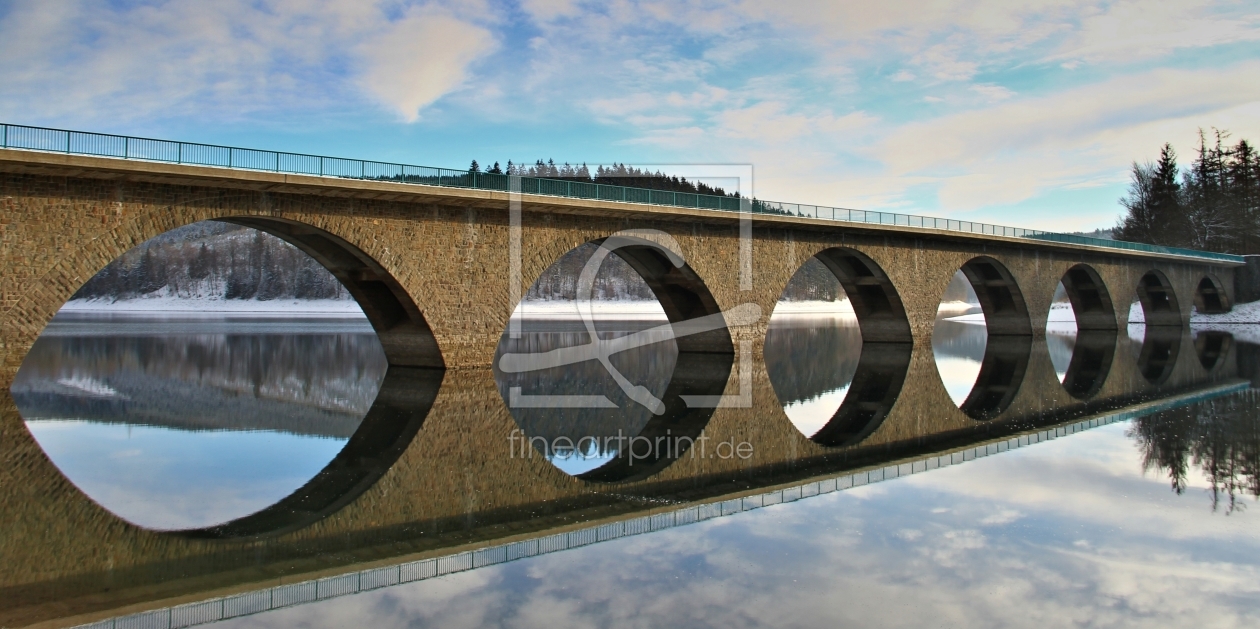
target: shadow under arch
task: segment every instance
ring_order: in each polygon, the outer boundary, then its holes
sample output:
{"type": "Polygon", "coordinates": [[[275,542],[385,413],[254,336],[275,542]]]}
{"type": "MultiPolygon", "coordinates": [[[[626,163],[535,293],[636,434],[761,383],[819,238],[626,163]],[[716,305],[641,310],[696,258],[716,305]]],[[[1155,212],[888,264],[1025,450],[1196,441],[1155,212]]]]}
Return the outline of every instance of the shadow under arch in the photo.
{"type": "Polygon", "coordinates": [[[1210,374],[1226,363],[1226,358],[1234,346],[1234,336],[1228,332],[1218,331],[1201,331],[1194,338],[1194,344],[1197,356],[1202,367],[1210,374]]]}
{"type": "Polygon", "coordinates": [[[1013,277],[1003,264],[988,256],[980,256],[970,260],[961,267],[961,271],[971,285],[980,303],[987,329],[987,341],[981,367],[974,386],[959,409],[975,420],[990,420],[1001,414],[1012,402],[1022,383],[1028,364],[1032,346],[1032,330],[1027,308],[1022,293],[1013,277]]]}
{"type": "Polygon", "coordinates": [[[1183,322],[1178,300],[1171,283],[1165,274],[1158,270],[1150,270],[1141,277],[1137,286],[1137,297],[1142,307],[1146,326],[1182,326],[1183,322]]]}
{"type": "Polygon", "coordinates": [[[814,255],[836,278],[847,295],[857,317],[862,346],[856,370],[845,398],[830,420],[809,439],[819,444],[833,447],[854,445],[869,436],[885,419],[901,392],[910,363],[913,350],[912,332],[900,296],[882,268],[867,256],[851,248],[831,248],[814,255]]]}
{"type": "Polygon", "coordinates": [[[339,453],[317,475],[293,493],[265,509],[216,526],[169,533],[196,538],[231,538],[271,536],[301,529],[341,509],[376,483],[393,465],[413,440],[432,406],[444,376],[444,363],[432,332],[411,297],[382,266],[357,247],[329,232],[295,221],[267,217],[245,216],[214,219],[267,232],[299,248],[327,268],[355,298],[378,335],[389,365],[375,400],[357,429],[339,453]]]}
{"type": "Polygon", "coordinates": [[[1117,329],[1109,330],[1080,330],[1077,335],[1071,359],[1062,384],[1071,397],[1084,400],[1091,398],[1102,389],[1114,360],[1118,338],[1117,329]]]}
{"type": "Polygon", "coordinates": [[[1175,369],[1181,346],[1183,331],[1180,327],[1147,324],[1144,336],[1137,360],[1138,369],[1145,379],[1152,384],[1158,386],[1163,385],[1169,378],[1175,369]]]}
{"type": "Polygon", "coordinates": [[[1076,264],[1065,273],[1061,280],[1071,303],[1075,316],[1078,330],[1117,330],[1118,327],[1113,304],[1105,284],[1097,272],[1088,264],[1076,264]]]}
{"type": "Polygon", "coordinates": [[[1194,296],[1194,304],[1197,312],[1204,314],[1221,314],[1229,312],[1232,307],[1228,294],[1220,280],[1212,274],[1206,274],[1197,285],[1194,296]]]}
{"type": "MultiPolygon", "coordinates": [[[[718,303],[704,282],[676,250],[643,238],[623,233],[592,240],[588,243],[602,246],[615,237],[608,250],[629,265],[643,280],[659,303],[671,327],[678,352],[672,376],[660,400],[663,406],[660,413],[654,413],[635,437],[654,445],[645,455],[633,445],[618,450],[615,456],[598,467],[574,476],[584,481],[606,483],[631,482],[652,476],[687,454],[705,428],[717,405],[704,400],[715,400],[724,393],[734,362],[734,344],[726,324],[715,327],[699,320],[724,316],[718,303]],[[660,448],[661,440],[675,446],[660,448]]],[[[502,340],[494,361],[496,373],[504,369],[502,340]]]]}
{"type": "Polygon", "coordinates": [[[1086,264],[1077,264],[1070,268],[1060,280],[1071,303],[1078,331],[1071,359],[1062,384],[1069,394],[1078,399],[1089,399],[1100,391],[1110,371],[1114,358],[1118,336],[1118,327],[1113,303],[1105,284],[1096,270],[1086,264]]]}

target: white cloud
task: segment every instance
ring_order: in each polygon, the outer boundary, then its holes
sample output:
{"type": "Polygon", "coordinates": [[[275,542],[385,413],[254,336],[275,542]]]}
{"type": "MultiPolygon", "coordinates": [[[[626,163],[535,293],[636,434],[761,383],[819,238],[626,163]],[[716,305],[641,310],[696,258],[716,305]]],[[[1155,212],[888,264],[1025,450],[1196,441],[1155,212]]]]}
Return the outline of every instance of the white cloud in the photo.
{"type": "Polygon", "coordinates": [[[1077,28],[1048,60],[1081,60],[1091,62],[1125,62],[1164,55],[1178,49],[1210,47],[1229,43],[1260,40],[1260,19],[1253,4],[1248,15],[1246,3],[1199,1],[1158,2],[1126,0],[1114,3],[1085,17],[1077,28]]]}
{"type": "Polygon", "coordinates": [[[1107,181],[1123,177],[1125,168],[1135,156],[1148,154],[1165,141],[1187,138],[1199,126],[1217,125],[1235,130],[1242,137],[1253,137],[1260,128],[1260,83],[1253,80],[1260,72],[1260,62],[1247,62],[1216,70],[1157,70],[1134,76],[1126,76],[1037,98],[1014,98],[992,106],[902,125],[880,142],[875,152],[892,173],[939,177],[942,183],[941,200],[946,207],[963,208],[1022,201],[1044,190],[1089,181],[1107,181]]]}
{"type": "Polygon", "coordinates": [[[491,32],[441,12],[414,11],[406,17],[393,23],[362,46],[364,70],[361,80],[369,92],[394,109],[407,121],[416,121],[420,110],[462,84],[467,78],[468,67],[476,60],[492,52],[496,44],[491,32]]]}
{"type": "Polygon", "coordinates": [[[566,17],[570,17],[578,13],[580,9],[578,0],[524,0],[521,4],[522,9],[534,19],[544,22],[566,17]]]}
{"type": "Polygon", "coordinates": [[[1016,94],[1007,88],[999,85],[989,84],[980,84],[978,85],[973,85],[970,89],[984,97],[990,101],[999,101],[1008,99],[1016,94]]]}
{"type": "Polygon", "coordinates": [[[469,64],[495,46],[488,31],[459,16],[460,7],[443,12],[436,5],[407,9],[390,2],[263,0],[224,0],[212,3],[176,0],[153,4],[118,5],[72,0],[52,4],[28,0],[11,4],[0,23],[0,82],[6,86],[0,97],[0,115],[8,119],[36,122],[103,120],[121,121],[155,117],[233,118],[260,112],[322,111],[361,105],[370,96],[409,117],[461,82],[469,64]]]}

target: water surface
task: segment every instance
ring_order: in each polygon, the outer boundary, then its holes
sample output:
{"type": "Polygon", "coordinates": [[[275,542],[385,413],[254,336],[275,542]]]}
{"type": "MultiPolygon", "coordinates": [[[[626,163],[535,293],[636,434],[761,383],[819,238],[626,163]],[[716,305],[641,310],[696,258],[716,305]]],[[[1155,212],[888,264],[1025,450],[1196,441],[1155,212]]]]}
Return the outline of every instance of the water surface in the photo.
{"type": "Polygon", "coordinates": [[[58,314],[32,348],[10,390],[29,430],[59,470],[94,501],[132,523],[158,530],[205,528],[254,513],[293,493],[322,470],[354,434],[375,398],[387,366],[378,339],[364,318],[311,317],[306,319],[212,315],[174,317],[81,312],[58,314]]]}
{"type": "Polygon", "coordinates": [[[943,469],[671,529],[221,623],[225,627],[345,626],[542,627],[637,626],[740,627],[890,627],[1255,626],[1260,617],[1260,526],[1256,526],[1256,472],[1212,473],[1225,460],[1203,461],[1201,454],[1214,451],[1240,463],[1260,453],[1256,391],[1198,406],[1119,423],[943,469]]]}

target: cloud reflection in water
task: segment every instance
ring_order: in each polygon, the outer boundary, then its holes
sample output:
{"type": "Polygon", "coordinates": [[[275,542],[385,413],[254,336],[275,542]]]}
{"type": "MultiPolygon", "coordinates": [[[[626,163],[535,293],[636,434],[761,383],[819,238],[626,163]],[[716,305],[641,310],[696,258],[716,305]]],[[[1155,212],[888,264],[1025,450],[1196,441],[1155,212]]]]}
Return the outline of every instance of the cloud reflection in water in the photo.
{"type": "Polygon", "coordinates": [[[1183,496],[1170,492],[1165,475],[1143,471],[1143,455],[1124,422],[961,465],[686,526],[223,623],[227,626],[258,627],[368,625],[563,627],[578,626],[746,626],[809,627],[826,625],[902,627],[945,626],[1013,627],[1102,626],[1254,626],[1260,618],[1260,532],[1248,511],[1212,512],[1207,479],[1191,471],[1183,496]]]}

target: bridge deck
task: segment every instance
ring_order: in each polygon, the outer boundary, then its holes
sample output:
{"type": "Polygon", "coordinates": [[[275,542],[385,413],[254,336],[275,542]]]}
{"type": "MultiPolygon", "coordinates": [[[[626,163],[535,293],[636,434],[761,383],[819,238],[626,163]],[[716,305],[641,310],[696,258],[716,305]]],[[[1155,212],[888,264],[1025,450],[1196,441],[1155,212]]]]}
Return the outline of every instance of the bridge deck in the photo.
{"type": "MultiPolygon", "coordinates": [[[[208,186],[261,191],[334,196],[419,203],[435,203],[506,211],[513,194],[505,191],[428,185],[332,176],[310,175],[237,168],[206,166],[6,148],[0,148],[0,171],[20,173],[208,186]]],[[[1225,266],[1244,266],[1241,256],[1183,250],[1155,251],[1120,247],[1106,242],[1067,242],[1049,239],[1072,236],[1020,230],[1035,236],[1018,236],[962,230],[792,215],[692,208],[662,205],[523,193],[518,194],[524,211],[562,213],[611,217],[635,217],[715,224],[736,223],[746,216],[759,225],[787,225],[804,229],[898,235],[979,244],[989,243],[1058,251],[1086,251],[1126,257],[1201,262],[1207,260],[1225,266]]],[[[914,218],[890,213],[862,212],[866,215],[914,218]]],[[[966,225],[1012,230],[962,221],[966,225]]]]}

